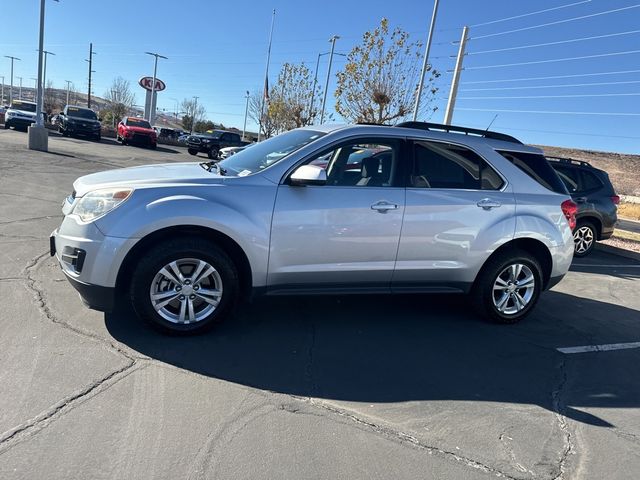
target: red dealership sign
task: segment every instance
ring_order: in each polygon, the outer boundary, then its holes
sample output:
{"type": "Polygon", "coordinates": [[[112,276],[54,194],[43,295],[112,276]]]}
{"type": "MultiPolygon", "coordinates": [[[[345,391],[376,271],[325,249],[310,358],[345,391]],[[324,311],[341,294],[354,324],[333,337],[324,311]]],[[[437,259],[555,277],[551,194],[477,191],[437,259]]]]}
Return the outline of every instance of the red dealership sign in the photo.
{"type": "MultiPolygon", "coordinates": [[[[154,89],[152,88],[153,82],[153,77],[145,76],[147,77],[141,77],[139,81],[139,85],[145,89],[151,91],[154,89]]],[[[155,91],[161,91],[167,89],[165,84],[161,79],[156,78],[155,91]]]]}

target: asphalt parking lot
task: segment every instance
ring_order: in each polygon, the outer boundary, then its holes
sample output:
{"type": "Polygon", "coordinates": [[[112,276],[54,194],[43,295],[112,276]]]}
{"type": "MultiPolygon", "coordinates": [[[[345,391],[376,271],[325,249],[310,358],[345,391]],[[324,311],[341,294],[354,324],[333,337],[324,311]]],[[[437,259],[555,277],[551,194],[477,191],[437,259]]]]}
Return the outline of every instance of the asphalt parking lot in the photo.
{"type": "Polygon", "coordinates": [[[61,221],[60,205],[76,177],[104,169],[163,162],[193,161],[184,149],[174,147],[152,150],[50,136],[50,154],[26,150],[26,133],[0,129],[0,479],[138,478],[364,478],[406,478],[629,479],[640,473],[640,348],[630,348],[640,341],[640,262],[600,252],[575,262],[567,278],[543,296],[534,314],[516,326],[496,326],[477,319],[464,299],[457,296],[369,296],[265,298],[243,307],[238,317],[207,335],[189,338],[165,337],[140,324],[126,308],[107,315],[86,309],[48,253],[48,235],[61,221]]]}

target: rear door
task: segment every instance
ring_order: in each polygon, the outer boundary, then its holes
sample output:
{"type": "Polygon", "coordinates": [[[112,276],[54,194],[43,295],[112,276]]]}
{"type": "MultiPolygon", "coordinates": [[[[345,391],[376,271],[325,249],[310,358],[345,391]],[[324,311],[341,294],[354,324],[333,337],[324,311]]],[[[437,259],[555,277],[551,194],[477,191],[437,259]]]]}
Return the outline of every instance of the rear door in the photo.
{"type": "Polygon", "coordinates": [[[466,147],[450,143],[419,140],[412,140],[409,147],[413,156],[407,182],[405,213],[392,287],[397,291],[443,291],[466,290],[490,252],[507,239],[512,239],[515,228],[515,203],[513,194],[503,178],[478,154],[466,147]]]}
{"type": "Polygon", "coordinates": [[[305,162],[326,169],[328,179],[326,185],[291,186],[286,180],[279,186],[273,215],[269,262],[268,282],[272,289],[292,288],[311,289],[365,290],[378,289],[389,290],[397,253],[405,201],[405,190],[402,185],[401,167],[404,142],[395,139],[361,138],[340,143],[314,155],[305,162]]]}

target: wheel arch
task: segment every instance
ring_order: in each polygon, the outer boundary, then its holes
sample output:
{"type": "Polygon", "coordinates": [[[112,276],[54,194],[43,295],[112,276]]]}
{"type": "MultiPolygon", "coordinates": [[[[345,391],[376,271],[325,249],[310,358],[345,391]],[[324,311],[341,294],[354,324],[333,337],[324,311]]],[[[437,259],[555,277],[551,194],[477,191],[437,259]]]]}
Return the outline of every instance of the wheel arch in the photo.
{"type": "Polygon", "coordinates": [[[582,216],[578,216],[576,219],[577,222],[584,221],[591,223],[595,227],[596,231],[596,240],[600,240],[602,233],[602,220],[596,216],[592,215],[586,215],[582,216]]]}
{"type": "Polygon", "coordinates": [[[541,241],[531,238],[516,238],[502,245],[493,252],[484,262],[474,281],[474,285],[490,261],[500,255],[511,250],[519,250],[524,251],[532,255],[539,263],[542,270],[543,282],[543,290],[546,289],[550,279],[553,266],[553,262],[551,254],[548,247],[541,241]]]}
{"type": "Polygon", "coordinates": [[[196,225],[178,225],[157,230],[145,236],[132,247],[126,255],[121,265],[116,278],[116,291],[125,293],[129,288],[131,279],[135,265],[135,259],[146,250],[161,242],[187,235],[196,236],[211,241],[224,250],[228,255],[237,268],[240,279],[241,295],[250,295],[253,275],[250,262],[243,249],[230,237],[214,229],[196,225]]]}

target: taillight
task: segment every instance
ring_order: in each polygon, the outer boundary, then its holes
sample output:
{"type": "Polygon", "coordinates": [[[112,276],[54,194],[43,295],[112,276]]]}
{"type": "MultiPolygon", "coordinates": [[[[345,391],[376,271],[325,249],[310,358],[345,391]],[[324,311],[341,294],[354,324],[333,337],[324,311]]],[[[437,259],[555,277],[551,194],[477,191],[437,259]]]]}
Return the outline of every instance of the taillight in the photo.
{"type": "Polygon", "coordinates": [[[576,217],[575,217],[578,208],[576,203],[571,200],[566,200],[561,204],[562,211],[568,222],[571,230],[575,229],[576,223],[576,217]]]}
{"type": "Polygon", "coordinates": [[[612,197],[611,195],[611,200],[615,205],[619,205],[620,203],[620,197],[617,195],[613,195],[612,197]]]}

